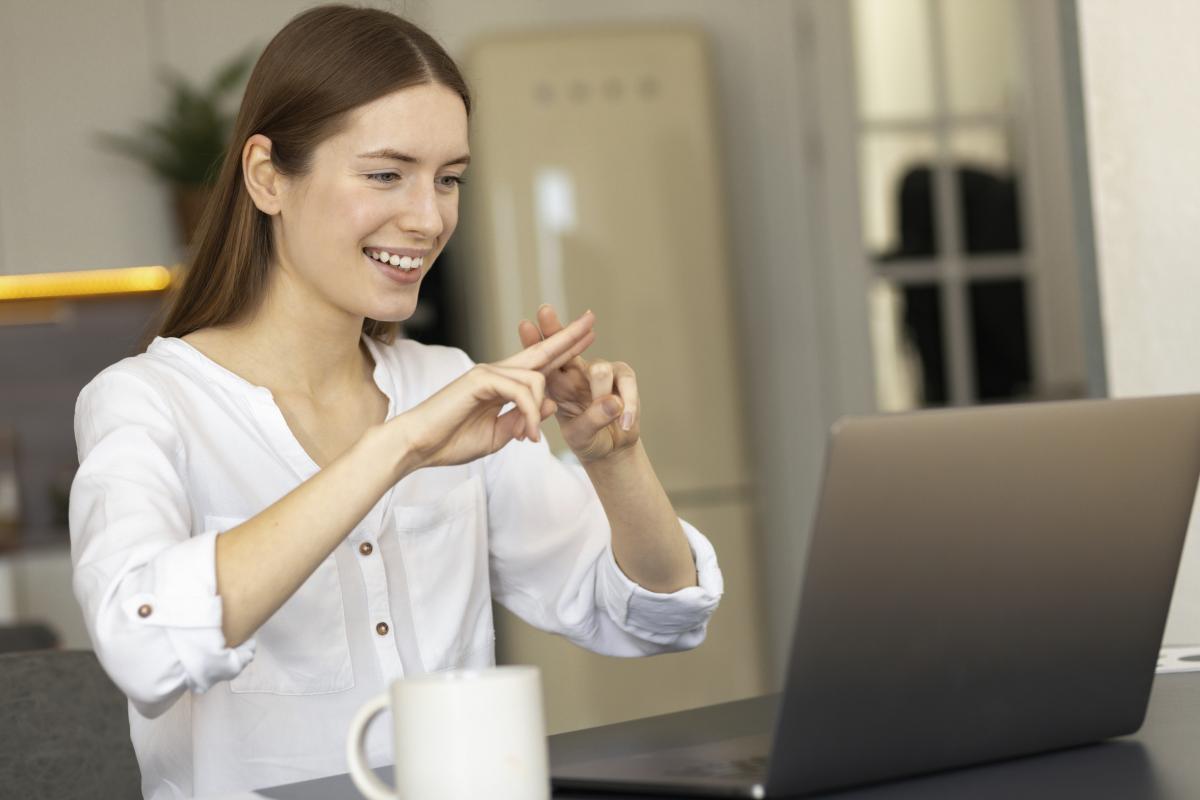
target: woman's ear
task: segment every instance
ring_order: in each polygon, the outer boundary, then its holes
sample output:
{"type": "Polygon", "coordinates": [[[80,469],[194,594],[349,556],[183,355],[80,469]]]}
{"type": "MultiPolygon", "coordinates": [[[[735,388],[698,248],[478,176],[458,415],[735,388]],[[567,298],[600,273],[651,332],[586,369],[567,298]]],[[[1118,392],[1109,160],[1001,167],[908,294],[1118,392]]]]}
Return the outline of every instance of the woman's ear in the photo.
{"type": "Polygon", "coordinates": [[[242,159],[243,179],[252,200],[258,209],[264,213],[272,216],[280,213],[281,205],[282,175],[276,170],[271,160],[272,142],[263,134],[255,134],[247,139],[242,149],[242,159]]]}

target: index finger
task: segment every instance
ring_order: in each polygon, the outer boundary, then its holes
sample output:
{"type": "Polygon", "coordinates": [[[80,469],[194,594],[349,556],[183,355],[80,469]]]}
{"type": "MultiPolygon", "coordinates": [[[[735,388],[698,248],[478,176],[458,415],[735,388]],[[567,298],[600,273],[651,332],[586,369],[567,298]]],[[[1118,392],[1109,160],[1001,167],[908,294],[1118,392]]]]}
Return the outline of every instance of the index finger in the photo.
{"type": "MultiPolygon", "coordinates": [[[[552,335],[564,328],[553,306],[547,303],[539,307],[536,314],[537,325],[532,325],[542,337],[552,335]]],[[[588,365],[582,358],[578,358],[578,354],[573,354],[572,357],[563,360],[562,365],[565,370],[567,362],[575,362],[571,365],[577,369],[586,370],[588,365]]]]}
{"type": "MultiPolygon", "coordinates": [[[[561,357],[573,351],[591,334],[595,319],[593,312],[589,310],[565,327],[553,334],[498,363],[502,366],[536,370],[552,368],[561,357]]],[[[571,357],[583,349],[579,349],[571,357]]]]}

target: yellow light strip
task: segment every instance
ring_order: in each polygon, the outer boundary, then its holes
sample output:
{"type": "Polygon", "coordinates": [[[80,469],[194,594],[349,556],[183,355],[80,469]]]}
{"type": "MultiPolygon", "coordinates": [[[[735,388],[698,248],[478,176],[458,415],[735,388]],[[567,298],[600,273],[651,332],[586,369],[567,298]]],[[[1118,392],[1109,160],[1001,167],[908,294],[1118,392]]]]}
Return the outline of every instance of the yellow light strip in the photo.
{"type": "Polygon", "coordinates": [[[157,265],[135,267],[64,272],[0,276],[0,301],[37,299],[154,292],[165,290],[172,282],[172,271],[166,267],[157,265]]]}

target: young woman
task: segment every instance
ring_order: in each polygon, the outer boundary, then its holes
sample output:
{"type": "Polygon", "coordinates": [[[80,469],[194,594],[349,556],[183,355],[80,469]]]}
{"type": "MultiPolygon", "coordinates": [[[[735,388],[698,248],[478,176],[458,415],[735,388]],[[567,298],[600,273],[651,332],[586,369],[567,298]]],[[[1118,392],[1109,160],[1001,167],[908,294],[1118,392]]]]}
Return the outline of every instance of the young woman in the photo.
{"type": "MultiPolygon", "coordinates": [[[[701,534],[677,518],[639,442],[637,382],[629,366],[582,358],[595,336],[591,312],[565,324],[545,305],[518,330],[525,349],[496,364],[473,364],[462,351],[394,338],[395,323],[413,314],[421,281],[455,229],[468,148],[469,91],[450,57],[422,30],[384,11],[329,5],[300,14],[273,39],[254,68],[185,282],[149,350],[109,367],[83,389],[76,407],[76,434],[81,464],[70,498],[74,585],[99,659],[129,700],[131,733],[148,798],[187,796],[242,790],[344,772],[343,741],[353,712],[391,681],[419,672],[494,664],[492,598],[533,624],[603,654],[634,656],[695,647],[723,589],[713,549],[701,534]],[[538,430],[552,413],[583,469],[567,467],[551,455],[538,430]]],[[[377,765],[389,761],[385,726],[377,726],[368,749],[377,765]]]]}

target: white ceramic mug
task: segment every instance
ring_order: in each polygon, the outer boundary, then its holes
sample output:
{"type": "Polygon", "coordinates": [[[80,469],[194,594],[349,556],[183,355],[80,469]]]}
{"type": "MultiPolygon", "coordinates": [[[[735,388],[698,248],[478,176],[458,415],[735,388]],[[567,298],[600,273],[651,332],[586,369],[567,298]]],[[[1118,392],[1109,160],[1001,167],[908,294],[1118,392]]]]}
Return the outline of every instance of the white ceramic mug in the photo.
{"type": "Polygon", "coordinates": [[[346,748],[350,774],[357,788],[370,800],[400,800],[436,798],[440,800],[549,800],[548,760],[539,672],[535,666],[505,666],[488,669],[469,669],[426,674],[395,681],[389,689],[364,705],[352,721],[346,748]],[[390,707],[393,717],[396,788],[388,787],[367,765],[363,737],[372,718],[390,707]]]}

